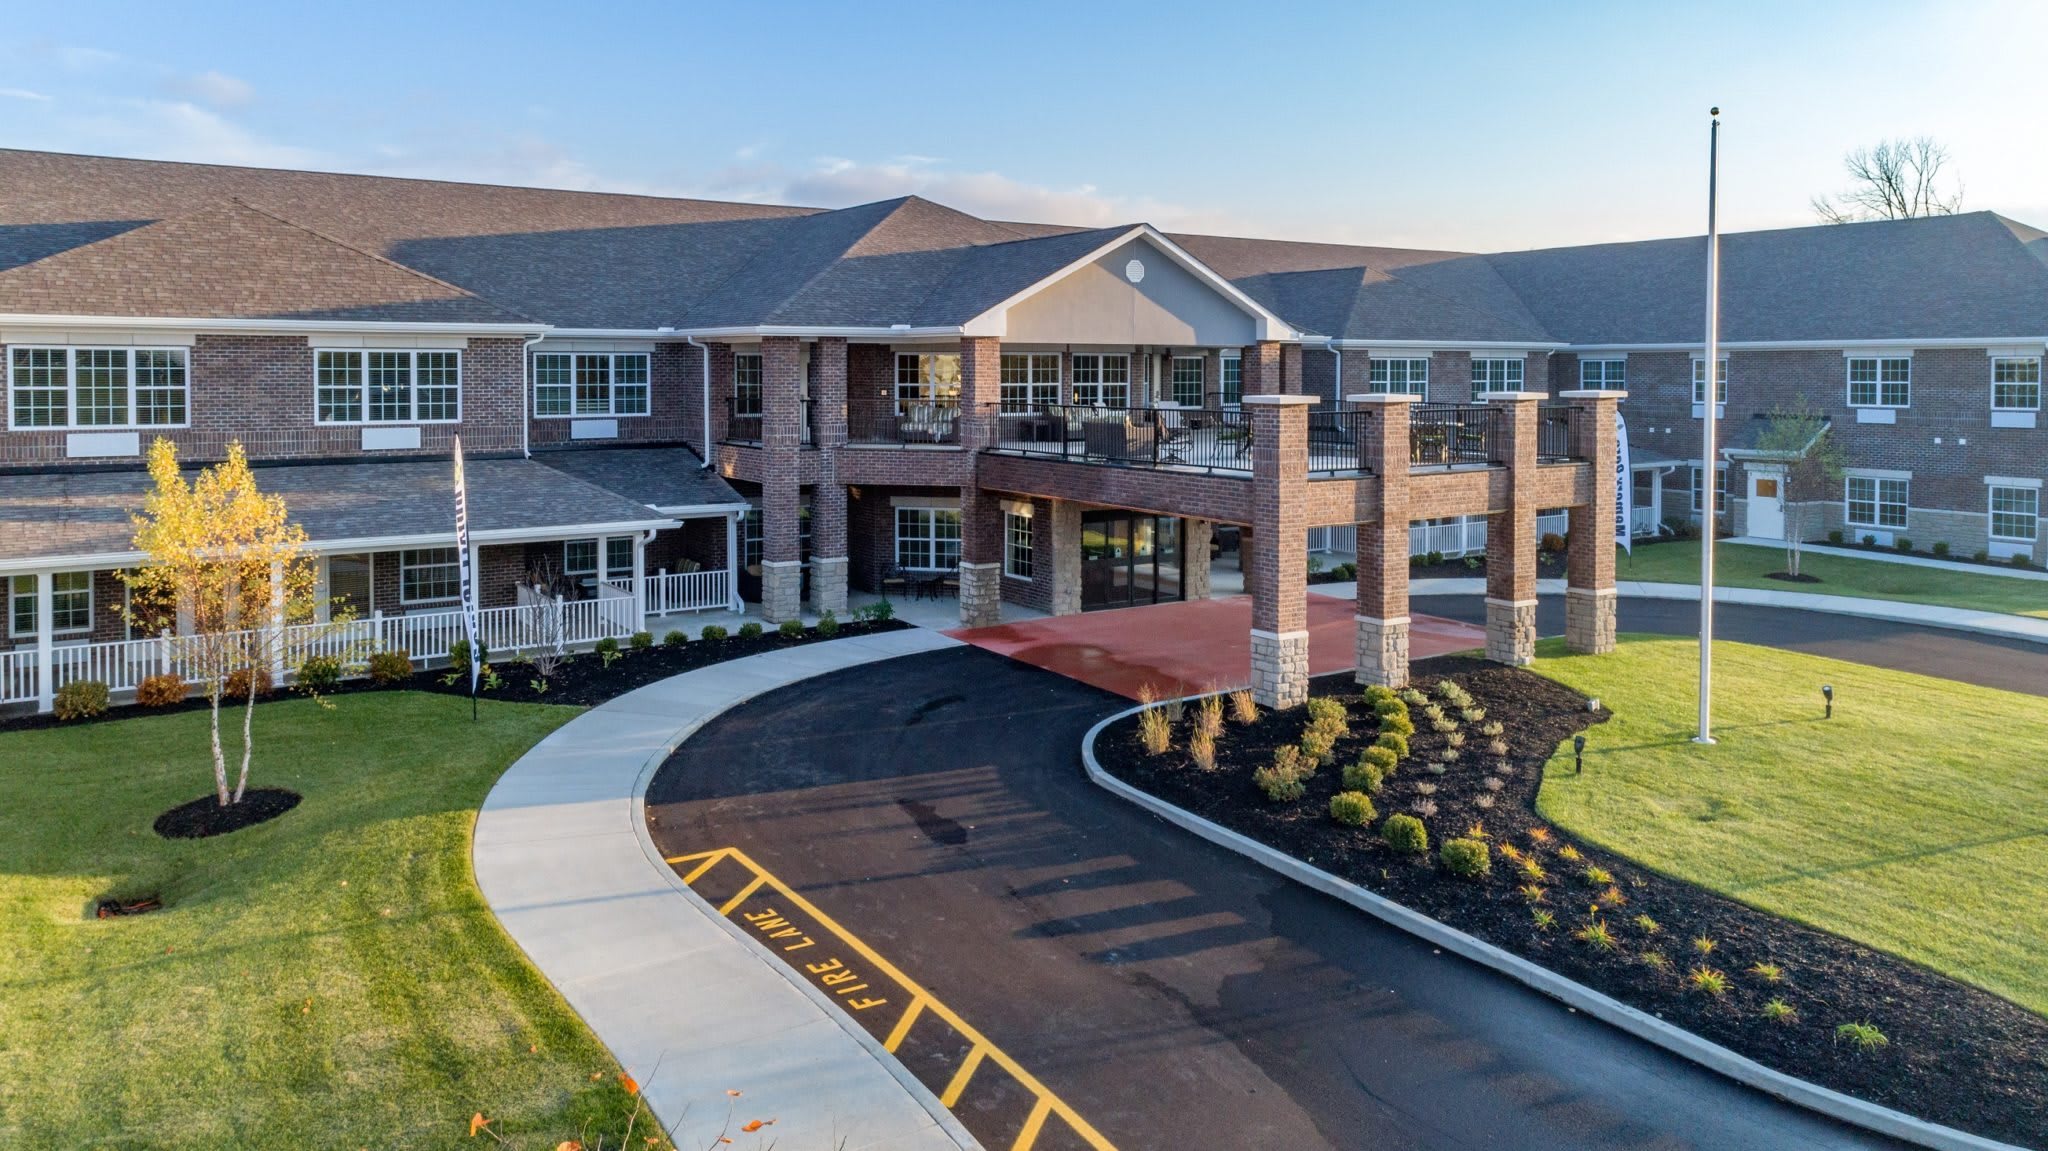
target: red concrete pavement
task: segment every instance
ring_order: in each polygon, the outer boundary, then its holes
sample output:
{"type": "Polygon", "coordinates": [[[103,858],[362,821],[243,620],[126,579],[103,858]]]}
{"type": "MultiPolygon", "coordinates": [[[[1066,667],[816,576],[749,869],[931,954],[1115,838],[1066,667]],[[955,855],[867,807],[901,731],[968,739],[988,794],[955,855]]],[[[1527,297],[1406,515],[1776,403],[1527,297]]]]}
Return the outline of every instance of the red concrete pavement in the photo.
{"type": "MultiPolygon", "coordinates": [[[[1147,684],[1160,696],[1247,685],[1249,679],[1251,602],[1249,595],[1044,618],[977,629],[958,629],[946,633],[968,643],[1134,699],[1147,684]]],[[[1354,603],[1350,599],[1309,595],[1310,674],[1319,675],[1355,667],[1354,603]]],[[[1420,615],[1411,617],[1411,659],[1484,647],[1484,629],[1439,617],[1420,615]]]]}

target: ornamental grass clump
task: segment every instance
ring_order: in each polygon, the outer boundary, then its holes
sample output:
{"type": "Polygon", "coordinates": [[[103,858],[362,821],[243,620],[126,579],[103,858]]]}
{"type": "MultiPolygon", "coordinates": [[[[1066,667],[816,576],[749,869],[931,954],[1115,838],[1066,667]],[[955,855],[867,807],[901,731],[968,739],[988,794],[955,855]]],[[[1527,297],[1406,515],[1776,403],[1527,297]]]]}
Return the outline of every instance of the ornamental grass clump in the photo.
{"type": "Polygon", "coordinates": [[[1410,814],[1395,814],[1389,816],[1380,829],[1380,838],[1394,851],[1404,854],[1422,854],[1428,850],[1428,833],[1421,820],[1410,814]]]}
{"type": "Polygon", "coordinates": [[[1163,709],[1157,705],[1155,695],[1150,685],[1145,685],[1140,688],[1139,697],[1142,708],[1138,716],[1138,730],[1141,744],[1148,754],[1155,756],[1165,754],[1172,747],[1172,725],[1163,709]]]}
{"type": "Polygon", "coordinates": [[[1779,1023],[1790,1023],[1796,1021],[1797,1013],[1783,998],[1772,998],[1763,1005],[1761,1015],[1767,1021],[1779,1023]]]}
{"type": "Polygon", "coordinates": [[[1231,692],[1228,698],[1231,715],[1234,721],[1241,725],[1248,725],[1257,721],[1260,713],[1253,693],[1246,688],[1231,692]]]}
{"type": "Polygon", "coordinates": [[[1216,767],[1216,752],[1214,736],[1199,727],[1189,736],[1189,755],[1195,766],[1204,771],[1214,771],[1216,767]]]}
{"type": "Polygon", "coordinates": [[[1195,733],[1207,735],[1212,743],[1224,731],[1224,698],[1218,694],[1210,694],[1203,697],[1196,707],[1195,720],[1195,733]]]}
{"type": "Polygon", "coordinates": [[[1329,806],[1329,812],[1332,819],[1341,825],[1349,827],[1361,827],[1376,818],[1376,811],[1370,798],[1361,791],[1341,791],[1332,796],[1329,806]]]}
{"type": "Polygon", "coordinates": [[[1783,971],[1777,965],[1765,962],[1759,962],[1749,967],[1749,972],[1763,982],[1770,984],[1776,984],[1781,982],[1783,978],[1783,971]]]}
{"type": "Polygon", "coordinates": [[[1504,734],[1504,726],[1499,721],[1489,721],[1479,726],[1479,733],[1488,738],[1498,738],[1504,734]]]}
{"type": "Polygon", "coordinates": [[[1719,997],[1725,994],[1729,986],[1728,977],[1721,971],[1701,964],[1691,969],[1686,978],[1686,982],[1692,989],[1714,997],[1719,997]]]}
{"type": "Polygon", "coordinates": [[[1599,951],[1614,951],[1618,946],[1618,941],[1602,919],[1593,918],[1573,934],[1575,938],[1599,951]]]}
{"type": "Polygon", "coordinates": [[[1889,1040],[1877,1027],[1867,1022],[1841,1023],[1836,1029],[1837,1042],[1848,1042],[1860,1053],[1871,1053],[1888,1045],[1889,1040]]]}
{"type": "Polygon", "coordinates": [[[1613,885],[1614,879],[1611,873],[1604,869],[1597,866],[1587,866],[1582,873],[1582,877],[1587,884],[1594,887],[1607,887],[1613,885]]]}

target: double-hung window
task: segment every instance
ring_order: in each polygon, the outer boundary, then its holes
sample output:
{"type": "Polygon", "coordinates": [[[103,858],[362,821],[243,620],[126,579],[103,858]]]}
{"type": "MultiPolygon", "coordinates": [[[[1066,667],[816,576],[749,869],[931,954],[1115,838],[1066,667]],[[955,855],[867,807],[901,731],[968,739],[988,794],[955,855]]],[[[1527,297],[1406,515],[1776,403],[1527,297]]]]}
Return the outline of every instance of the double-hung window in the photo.
{"type": "Polygon", "coordinates": [[[1128,354],[1089,354],[1075,354],[1072,358],[1072,402],[1078,405],[1125,407],[1129,406],[1130,384],[1130,363],[1128,354]]]}
{"type": "Polygon", "coordinates": [[[1242,404],[1242,359],[1241,354],[1225,354],[1220,361],[1220,382],[1221,404],[1226,407],[1236,407],[1242,404]]]}
{"type": "Polygon", "coordinates": [[[1009,412],[1042,411],[1058,404],[1060,383],[1060,355],[1056,353],[1003,353],[1000,358],[1000,399],[1002,410],[1009,412]]]}
{"type": "Polygon", "coordinates": [[[1910,406],[1911,357],[1851,357],[1847,359],[1848,403],[1851,407],[1903,408],[1910,406]]]}
{"type": "Polygon", "coordinates": [[[1012,578],[1030,580],[1033,574],[1033,520],[1029,504],[1006,510],[1004,521],[1004,574],[1012,578]]]}
{"type": "MultiPolygon", "coordinates": [[[[88,571],[54,573],[51,577],[52,631],[54,635],[73,635],[91,631],[93,610],[92,573],[88,571]]],[[[13,637],[31,637],[38,633],[38,575],[15,575],[9,581],[9,631],[13,637]]]]}
{"type": "Polygon", "coordinates": [[[1369,391],[1375,394],[1385,394],[1426,396],[1430,361],[1427,357],[1373,359],[1368,362],[1369,391]]]}
{"type": "Polygon", "coordinates": [[[1845,482],[1845,520],[1850,526],[1889,529],[1902,529],[1906,527],[1909,490],[1909,481],[1903,478],[1849,475],[1845,482]]]}
{"type": "Polygon", "coordinates": [[[763,357],[758,353],[736,353],[733,360],[733,380],[732,413],[737,416],[758,416],[762,414],[763,357]]]}
{"type": "Polygon", "coordinates": [[[186,426],[188,409],[187,352],[181,348],[15,347],[9,357],[9,428],[15,430],[70,427],[112,429],[186,426]]]}
{"type": "Polygon", "coordinates": [[[1205,380],[1205,361],[1203,356],[1173,356],[1170,367],[1170,381],[1173,404],[1184,407],[1200,407],[1203,403],[1203,392],[1205,380]]]}
{"type": "Polygon", "coordinates": [[[1621,390],[1625,388],[1625,359],[1617,358],[1580,359],[1580,388],[1590,390],[1621,390]]]}
{"type": "Polygon", "coordinates": [[[1997,357],[1992,360],[1992,407],[1994,411],[2037,411],[2041,403],[2041,359],[2037,357],[1997,357]]]}
{"type": "Polygon", "coordinates": [[[458,550],[453,547],[405,550],[401,552],[400,577],[400,599],[403,604],[425,603],[455,599],[460,596],[460,571],[458,550]]]}
{"type": "MultiPolygon", "coordinates": [[[[1714,471],[1714,494],[1715,514],[1719,515],[1727,513],[1727,473],[1725,468],[1717,467],[1714,471]]],[[[1701,476],[1702,469],[1696,466],[1691,469],[1692,481],[1692,509],[1695,515],[1702,514],[1704,487],[1701,476]]]]}
{"type": "Polygon", "coordinates": [[[1517,392],[1523,389],[1524,381],[1524,360],[1520,358],[1474,358],[1472,362],[1472,391],[1475,396],[1504,392],[1517,392]]]}
{"type": "Polygon", "coordinates": [[[438,351],[332,349],[316,351],[316,422],[323,424],[379,423],[451,423],[460,419],[460,352],[438,351]]]}
{"type": "Polygon", "coordinates": [[[1989,487],[1989,534],[1992,539],[2004,542],[2022,542],[2031,544],[2038,536],[2040,508],[2038,488],[2029,486],[2008,486],[1994,485],[1989,487]]]}
{"type": "Polygon", "coordinates": [[[961,385],[961,357],[956,353],[932,354],[899,353],[897,357],[897,401],[899,414],[906,414],[912,406],[921,403],[957,404],[961,385]]]}
{"type": "MultiPolygon", "coordinates": [[[[1705,403],[1705,358],[1694,358],[1691,363],[1692,379],[1692,403],[1703,407],[1705,403]]],[[[1722,357],[1717,360],[1715,375],[1715,402],[1718,406],[1727,404],[1729,369],[1728,358],[1722,357]]]]}
{"type": "Polygon", "coordinates": [[[896,562],[900,568],[916,570],[949,570],[958,566],[962,536],[959,509],[900,507],[896,509],[896,562]]]}
{"type": "Polygon", "coordinates": [[[649,413],[649,356],[645,353],[573,353],[551,352],[534,356],[535,416],[556,418],[580,416],[643,416],[649,413]]]}

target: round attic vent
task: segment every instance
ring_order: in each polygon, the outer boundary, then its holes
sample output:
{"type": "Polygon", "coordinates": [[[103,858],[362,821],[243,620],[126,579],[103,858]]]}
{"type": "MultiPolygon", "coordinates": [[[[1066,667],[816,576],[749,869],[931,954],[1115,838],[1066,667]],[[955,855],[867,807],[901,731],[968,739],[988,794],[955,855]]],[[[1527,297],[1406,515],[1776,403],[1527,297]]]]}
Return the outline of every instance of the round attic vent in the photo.
{"type": "Polygon", "coordinates": [[[1124,273],[1128,281],[1134,284],[1142,282],[1145,274],[1145,267],[1141,261],[1133,258],[1125,266],[1124,273]]]}

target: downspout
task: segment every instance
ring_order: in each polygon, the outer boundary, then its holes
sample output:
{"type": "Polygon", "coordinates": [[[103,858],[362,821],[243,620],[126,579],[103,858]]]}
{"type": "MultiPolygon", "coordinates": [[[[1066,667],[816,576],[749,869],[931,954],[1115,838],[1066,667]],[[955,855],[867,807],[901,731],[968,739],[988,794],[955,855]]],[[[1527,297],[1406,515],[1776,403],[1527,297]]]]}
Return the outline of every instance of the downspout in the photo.
{"type": "Polygon", "coordinates": [[[1325,346],[1333,355],[1335,359],[1333,375],[1333,409],[1341,411],[1345,397],[1342,379],[1342,351],[1334,337],[1326,339],[1325,346]]]}
{"type": "Polygon", "coordinates": [[[703,457],[699,470],[708,470],[712,465],[710,450],[712,443],[710,399],[709,356],[709,348],[698,342],[695,337],[686,335],[684,339],[687,344],[699,350],[702,378],[703,457]]]}
{"type": "Polygon", "coordinates": [[[544,333],[522,342],[522,381],[521,412],[522,458],[530,458],[530,418],[529,409],[532,380],[531,350],[546,338],[544,333]]]}

